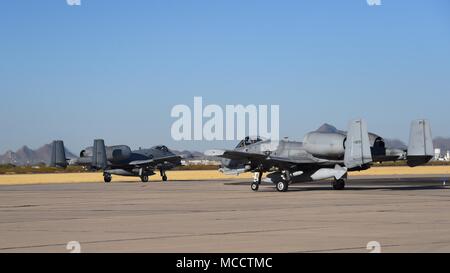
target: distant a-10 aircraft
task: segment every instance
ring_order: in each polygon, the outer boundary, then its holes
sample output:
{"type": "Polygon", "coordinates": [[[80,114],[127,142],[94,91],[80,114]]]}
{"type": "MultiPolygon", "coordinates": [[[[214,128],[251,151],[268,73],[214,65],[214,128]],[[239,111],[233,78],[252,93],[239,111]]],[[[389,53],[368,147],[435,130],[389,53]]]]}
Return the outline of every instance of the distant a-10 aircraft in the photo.
{"type": "Polygon", "coordinates": [[[52,147],[52,154],[50,166],[66,168],[69,165],[85,166],[92,170],[102,170],[105,184],[112,181],[112,175],[129,176],[135,176],[140,177],[142,182],[148,182],[150,176],[155,175],[158,170],[163,181],[167,181],[166,171],[181,165],[181,157],[176,155],[163,145],[158,146],[148,149],[141,149],[132,151],[129,146],[122,145],[106,147],[104,140],[99,139],[94,141],[93,147],[89,147],[80,152],[80,157],[70,160],[66,159],[64,145],[63,141],[54,141],[52,147]]]}
{"type": "Polygon", "coordinates": [[[221,172],[231,175],[237,175],[247,172],[253,172],[255,176],[250,188],[254,191],[258,191],[264,173],[269,173],[265,181],[274,183],[278,191],[283,192],[287,191],[290,184],[328,179],[333,178],[332,187],[336,190],[344,190],[348,172],[364,170],[370,168],[373,162],[406,161],[409,166],[413,167],[428,163],[433,157],[434,152],[431,133],[431,128],[427,120],[419,120],[412,122],[408,150],[386,148],[384,139],[374,133],[368,133],[366,121],[356,120],[349,123],[348,131],[326,132],[315,131],[307,134],[303,142],[285,141],[277,141],[274,146],[271,140],[247,137],[233,150],[208,150],[205,155],[223,158],[221,172]]]}

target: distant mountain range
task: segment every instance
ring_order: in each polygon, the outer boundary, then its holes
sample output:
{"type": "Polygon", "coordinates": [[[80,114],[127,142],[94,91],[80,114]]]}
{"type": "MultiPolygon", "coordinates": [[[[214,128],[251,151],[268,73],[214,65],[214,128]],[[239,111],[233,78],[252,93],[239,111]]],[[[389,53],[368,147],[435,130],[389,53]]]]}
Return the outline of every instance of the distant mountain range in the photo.
{"type": "Polygon", "coordinates": [[[325,123],[316,130],[316,132],[323,133],[341,133],[345,134],[345,131],[339,130],[334,126],[327,123],[325,123]]]}
{"type": "MultiPolygon", "coordinates": [[[[396,149],[403,149],[401,150],[407,149],[407,145],[402,141],[397,139],[385,139],[386,146],[387,148],[396,149]]],[[[326,123],[324,124],[316,130],[316,132],[327,133],[341,133],[345,134],[346,132],[338,129],[332,125],[326,123]]]]}
{"type": "MultiPolygon", "coordinates": [[[[15,152],[9,151],[2,155],[0,155],[0,165],[11,164],[18,166],[48,164],[50,160],[52,147],[51,144],[47,144],[38,149],[33,150],[26,146],[24,146],[15,152]]],[[[203,153],[196,151],[179,151],[173,150],[174,153],[181,156],[185,159],[211,159],[204,156],[203,153]]],[[[434,139],[434,147],[441,149],[442,154],[447,152],[445,151],[450,151],[450,138],[438,137],[434,139]]],[[[407,149],[407,144],[400,140],[396,139],[385,139],[386,145],[388,148],[407,149]]],[[[324,124],[316,131],[325,132],[343,132],[328,124],[324,124]]],[[[66,149],[66,156],[69,158],[73,158],[77,157],[73,153],[66,149]]]]}
{"type": "MultiPolygon", "coordinates": [[[[4,155],[0,155],[0,164],[3,165],[10,164],[18,166],[23,166],[45,164],[49,164],[51,156],[52,146],[51,144],[47,144],[35,150],[30,149],[28,146],[24,146],[15,152],[11,151],[7,151],[4,155]]],[[[203,153],[195,151],[172,151],[176,154],[181,156],[186,159],[204,158],[203,153]]],[[[78,157],[66,149],[66,158],[73,158],[78,157]]]]}
{"type": "MultiPolygon", "coordinates": [[[[24,146],[15,152],[11,151],[7,151],[4,155],[0,155],[0,164],[12,164],[17,166],[32,165],[45,164],[49,164],[51,156],[52,148],[52,144],[47,144],[36,150],[31,150],[28,146],[24,146]]],[[[77,157],[75,155],[66,149],[66,157],[71,158],[77,157]]]]}
{"type": "MultiPolygon", "coordinates": [[[[441,149],[441,153],[446,153],[446,151],[450,151],[450,138],[449,138],[438,137],[433,140],[434,146],[436,148],[437,148],[441,149]]],[[[386,144],[386,148],[407,150],[408,147],[406,143],[398,139],[384,139],[386,144]]],[[[343,131],[339,130],[335,127],[332,125],[325,123],[320,127],[316,130],[317,132],[330,133],[346,133],[343,131]]]]}

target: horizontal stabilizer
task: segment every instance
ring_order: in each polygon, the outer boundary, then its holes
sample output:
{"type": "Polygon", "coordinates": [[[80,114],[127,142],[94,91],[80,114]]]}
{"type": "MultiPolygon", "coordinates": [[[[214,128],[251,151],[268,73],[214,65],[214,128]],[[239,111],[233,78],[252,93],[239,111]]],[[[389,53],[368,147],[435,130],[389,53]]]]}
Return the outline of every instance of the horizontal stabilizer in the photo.
{"type": "Polygon", "coordinates": [[[434,155],[434,151],[432,138],[431,127],[429,121],[425,120],[417,120],[412,122],[411,127],[410,134],[410,138],[408,147],[407,158],[407,162],[409,166],[413,167],[425,164],[431,160],[434,155]]]}
{"type": "Polygon", "coordinates": [[[345,145],[345,153],[344,160],[345,166],[349,169],[362,166],[371,162],[372,162],[372,158],[369,138],[367,125],[364,120],[357,120],[350,122],[347,135],[347,139],[345,145]]]}

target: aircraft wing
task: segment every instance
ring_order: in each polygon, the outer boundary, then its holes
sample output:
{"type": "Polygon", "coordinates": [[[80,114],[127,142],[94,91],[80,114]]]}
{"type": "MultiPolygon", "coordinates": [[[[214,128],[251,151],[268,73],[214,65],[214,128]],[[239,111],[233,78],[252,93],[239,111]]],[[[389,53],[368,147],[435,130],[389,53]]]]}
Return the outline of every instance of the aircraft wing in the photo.
{"type": "Polygon", "coordinates": [[[268,156],[263,154],[252,153],[229,150],[221,151],[223,150],[213,150],[206,153],[205,152],[206,155],[219,157],[234,160],[240,160],[244,159],[253,160],[263,160],[267,159],[268,156]]]}
{"type": "Polygon", "coordinates": [[[288,165],[313,164],[330,163],[330,161],[328,160],[317,159],[317,158],[310,156],[291,158],[278,157],[264,154],[252,153],[230,150],[221,151],[219,150],[212,150],[205,153],[206,155],[219,157],[234,160],[241,160],[245,159],[251,161],[262,161],[269,162],[274,165],[288,165]]]}
{"type": "Polygon", "coordinates": [[[143,160],[133,161],[129,163],[129,165],[140,166],[140,167],[148,165],[152,165],[153,166],[161,163],[170,162],[172,161],[181,159],[181,157],[179,156],[177,156],[173,155],[175,156],[170,156],[152,159],[147,160],[143,160]]]}
{"type": "Polygon", "coordinates": [[[275,163],[290,164],[296,165],[307,164],[320,164],[324,163],[329,164],[333,161],[320,159],[313,157],[304,157],[292,159],[292,158],[272,157],[270,156],[266,159],[275,163]]]}

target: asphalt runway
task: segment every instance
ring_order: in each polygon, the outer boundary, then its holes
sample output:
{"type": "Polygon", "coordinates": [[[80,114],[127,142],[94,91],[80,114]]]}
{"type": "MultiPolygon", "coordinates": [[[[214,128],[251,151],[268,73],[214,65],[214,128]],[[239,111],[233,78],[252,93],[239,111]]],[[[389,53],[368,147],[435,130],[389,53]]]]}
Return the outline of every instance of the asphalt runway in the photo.
{"type": "Polygon", "coordinates": [[[328,182],[293,185],[288,193],[278,193],[272,185],[264,185],[258,193],[251,191],[247,181],[228,181],[148,183],[71,184],[0,186],[0,252],[69,252],[66,248],[68,242],[79,241],[82,252],[268,252],[352,252],[367,253],[367,243],[374,241],[379,242],[382,252],[450,252],[450,185],[448,177],[433,176],[420,177],[389,177],[351,178],[345,191],[332,191],[328,182]]]}

